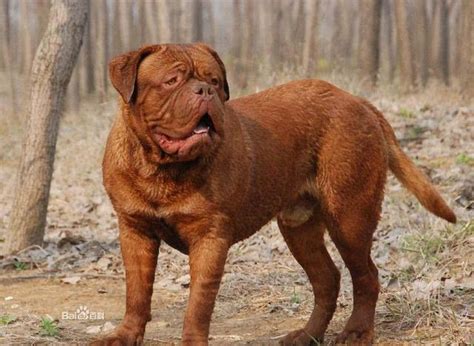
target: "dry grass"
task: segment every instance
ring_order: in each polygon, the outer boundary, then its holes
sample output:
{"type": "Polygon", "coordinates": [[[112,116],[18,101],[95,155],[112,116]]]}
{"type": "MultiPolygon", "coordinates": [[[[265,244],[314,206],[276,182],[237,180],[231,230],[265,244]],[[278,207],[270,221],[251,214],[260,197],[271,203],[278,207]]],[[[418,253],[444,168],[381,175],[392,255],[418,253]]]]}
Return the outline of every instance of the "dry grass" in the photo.
{"type": "MultiPolygon", "coordinates": [[[[462,100],[455,90],[433,86],[421,92],[405,95],[395,93],[396,86],[385,86],[366,96],[360,82],[345,76],[328,74],[325,78],[346,89],[369,98],[383,111],[393,126],[404,148],[433,180],[458,215],[458,225],[451,226],[429,214],[391,177],[388,182],[381,223],[375,236],[373,254],[380,271],[380,277],[383,288],[377,309],[377,341],[381,343],[430,343],[443,344],[458,343],[472,344],[474,292],[473,271],[474,228],[472,207],[474,183],[473,163],[474,153],[474,106],[462,100]]],[[[91,100],[83,103],[79,112],[67,111],[62,118],[48,215],[47,244],[44,248],[23,253],[15,260],[34,270],[22,270],[8,258],[0,262],[0,319],[15,316],[15,321],[0,325],[0,342],[69,342],[81,340],[84,330],[92,322],[59,320],[59,337],[53,339],[37,334],[41,317],[48,314],[57,319],[61,308],[72,309],[84,299],[104,308],[108,315],[107,319],[117,325],[123,312],[123,283],[119,279],[123,274],[117,243],[117,224],[111,207],[102,187],[100,165],[105,139],[116,110],[115,100],[100,105],[91,100]],[[82,281],[76,286],[65,287],[55,276],[79,275],[82,281]],[[80,244],[59,246],[58,241],[81,235],[80,244]],[[44,276],[40,279],[13,281],[22,276],[44,276]],[[108,293],[99,295],[95,292],[102,286],[108,287],[108,293]],[[37,299],[48,299],[55,304],[38,304],[37,299]],[[48,287],[48,291],[37,290],[39,284],[48,287]],[[13,302],[3,300],[8,295],[14,296],[13,302]]],[[[266,343],[273,337],[301,326],[311,313],[312,297],[305,275],[291,256],[274,222],[257,234],[232,248],[214,316],[211,343],[266,343]]],[[[161,252],[155,287],[154,318],[146,336],[150,342],[179,340],[181,321],[187,297],[187,258],[164,246],[161,252]]],[[[5,96],[0,89],[0,145],[8,150],[0,151],[0,239],[4,239],[13,192],[14,178],[23,135],[21,117],[7,116],[5,96]]],[[[328,343],[342,327],[350,313],[351,288],[349,275],[333,246],[328,242],[332,255],[344,275],[338,309],[328,331],[328,343]]],[[[299,78],[298,70],[267,74],[260,70],[246,91],[230,90],[233,95],[257,91],[281,82],[299,78]]]]}

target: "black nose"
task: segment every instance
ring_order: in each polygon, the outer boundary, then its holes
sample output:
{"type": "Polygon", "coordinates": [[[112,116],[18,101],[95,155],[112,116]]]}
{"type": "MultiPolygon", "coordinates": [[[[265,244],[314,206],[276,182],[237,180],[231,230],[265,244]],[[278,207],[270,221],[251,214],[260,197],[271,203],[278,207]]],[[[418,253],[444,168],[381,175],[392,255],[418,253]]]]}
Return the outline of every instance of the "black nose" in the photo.
{"type": "Polygon", "coordinates": [[[212,96],[214,93],[214,89],[206,83],[198,83],[200,84],[195,84],[192,88],[192,89],[196,95],[197,94],[206,97],[212,96]]]}

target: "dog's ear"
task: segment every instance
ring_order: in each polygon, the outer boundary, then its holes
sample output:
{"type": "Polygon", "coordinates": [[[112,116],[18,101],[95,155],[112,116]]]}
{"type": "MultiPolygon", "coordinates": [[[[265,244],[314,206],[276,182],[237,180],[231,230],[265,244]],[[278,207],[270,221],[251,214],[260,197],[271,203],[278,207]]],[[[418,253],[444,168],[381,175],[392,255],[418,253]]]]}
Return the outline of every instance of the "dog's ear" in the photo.
{"type": "Polygon", "coordinates": [[[199,42],[194,45],[198,47],[205,50],[212,55],[215,60],[216,60],[222,71],[224,79],[224,83],[223,87],[225,94],[226,92],[226,96],[225,101],[229,100],[230,96],[230,92],[228,82],[226,76],[226,70],[225,66],[223,62],[215,50],[214,50],[206,44],[204,43],[199,42]]]}
{"type": "Polygon", "coordinates": [[[147,56],[157,50],[155,46],[146,46],[140,49],[120,55],[112,59],[109,63],[109,76],[113,86],[121,96],[125,103],[130,103],[134,94],[138,68],[141,61],[147,56]]]}

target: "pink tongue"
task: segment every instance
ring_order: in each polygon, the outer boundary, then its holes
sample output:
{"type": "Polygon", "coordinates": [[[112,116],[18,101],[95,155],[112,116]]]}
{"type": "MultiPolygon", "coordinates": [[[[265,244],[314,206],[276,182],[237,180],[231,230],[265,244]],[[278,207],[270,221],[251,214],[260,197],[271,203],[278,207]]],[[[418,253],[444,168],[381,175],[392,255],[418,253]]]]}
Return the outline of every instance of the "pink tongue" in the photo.
{"type": "Polygon", "coordinates": [[[209,126],[206,125],[202,123],[197,124],[199,125],[192,131],[196,134],[200,134],[205,133],[209,131],[209,126]]]}

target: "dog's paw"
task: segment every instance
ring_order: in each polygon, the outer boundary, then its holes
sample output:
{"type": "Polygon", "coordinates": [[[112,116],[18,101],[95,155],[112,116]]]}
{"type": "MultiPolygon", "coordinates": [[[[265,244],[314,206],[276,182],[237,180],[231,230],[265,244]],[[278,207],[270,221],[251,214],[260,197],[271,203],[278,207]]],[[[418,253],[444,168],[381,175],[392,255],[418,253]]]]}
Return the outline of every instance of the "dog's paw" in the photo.
{"type": "Polygon", "coordinates": [[[288,334],[280,340],[279,344],[285,346],[301,346],[318,345],[322,344],[322,338],[316,338],[307,333],[304,329],[299,329],[294,331],[293,331],[288,334]]]}
{"type": "Polygon", "coordinates": [[[134,331],[129,329],[118,327],[117,329],[108,334],[98,338],[90,343],[91,346],[128,346],[143,345],[143,333],[134,331]]]}
{"type": "Polygon", "coordinates": [[[373,330],[360,330],[362,331],[354,330],[345,330],[336,337],[335,344],[361,345],[372,345],[374,336],[373,330]]]}

